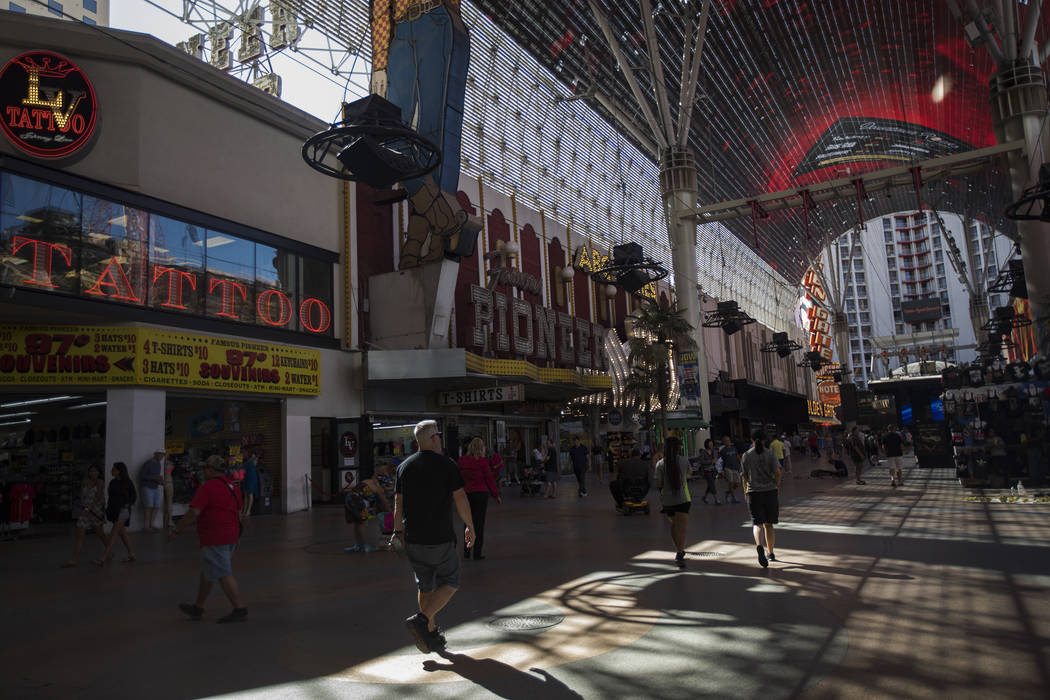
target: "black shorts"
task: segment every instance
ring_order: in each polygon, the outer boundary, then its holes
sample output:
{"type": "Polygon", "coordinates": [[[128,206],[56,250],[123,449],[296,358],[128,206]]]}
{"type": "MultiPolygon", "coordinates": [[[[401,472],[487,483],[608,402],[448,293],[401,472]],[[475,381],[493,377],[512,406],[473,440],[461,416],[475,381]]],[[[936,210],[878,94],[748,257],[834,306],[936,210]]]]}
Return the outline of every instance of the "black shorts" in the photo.
{"type": "Polygon", "coordinates": [[[749,508],[753,521],[753,525],[772,524],[777,524],[779,516],[779,502],[777,489],[771,491],[753,492],[748,494],[749,504],[749,508]]]}
{"type": "Polygon", "coordinates": [[[665,506],[662,507],[661,512],[670,516],[672,516],[677,513],[687,514],[690,512],[691,502],[686,502],[677,504],[665,506]]]}

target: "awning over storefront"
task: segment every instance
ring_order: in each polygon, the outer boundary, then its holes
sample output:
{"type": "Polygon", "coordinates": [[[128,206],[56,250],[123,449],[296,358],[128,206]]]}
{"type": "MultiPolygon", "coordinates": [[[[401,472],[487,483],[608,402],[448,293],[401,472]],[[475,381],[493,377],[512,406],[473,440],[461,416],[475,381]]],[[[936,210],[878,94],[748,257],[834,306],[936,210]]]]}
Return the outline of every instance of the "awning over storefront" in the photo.
{"type": "Polygon", "coordinates": [[[801,394],[758,383],[747,379],[733,380],[737,398],[741,405],[740,412],[742,418],[780,424],[803,423],[808,420],[806,397],[801,394]]]}
{"type": "Polygon", "coordinates": [[[477,389],[503,383],[520,384],[524,386],[524,401],[565,402],[578,397],[608,390],[613,386],[609,374],[584,372],[571,369],[540,367],[524,360],[512,360],[481,357],[462,348],[447,349],[393,350],[368,352],[366,357],[367,381],[370,386],[410,385],[418,391],[431,392],[477,389]]]}

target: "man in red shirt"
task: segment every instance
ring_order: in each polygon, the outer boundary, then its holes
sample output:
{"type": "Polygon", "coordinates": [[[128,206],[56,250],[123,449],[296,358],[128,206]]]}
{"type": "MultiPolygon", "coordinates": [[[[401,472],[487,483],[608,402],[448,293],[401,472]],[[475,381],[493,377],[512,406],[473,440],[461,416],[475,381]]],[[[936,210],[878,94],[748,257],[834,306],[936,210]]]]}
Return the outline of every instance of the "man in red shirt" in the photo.
{"type": "Polygon", "coordinates": [[[217,621],[221,623],[245,621],[247,617],[247,610],[243,605],[237,583],[232,573],[232,556],[240,535],[240,514],[243,503],[239,488],[228,475],[228,467],[221,457],[214,455],[206,460],[203,466],[204,483],[197,489],[187,513],[169,532],[169,540],[196,521],[202,557],[202,563],[197,597],[194,604],[181,603],[178,608],[196,621],[204,614],[204,604],[214,583],[217,579],[233,607],[233,611],[217,621]]]}

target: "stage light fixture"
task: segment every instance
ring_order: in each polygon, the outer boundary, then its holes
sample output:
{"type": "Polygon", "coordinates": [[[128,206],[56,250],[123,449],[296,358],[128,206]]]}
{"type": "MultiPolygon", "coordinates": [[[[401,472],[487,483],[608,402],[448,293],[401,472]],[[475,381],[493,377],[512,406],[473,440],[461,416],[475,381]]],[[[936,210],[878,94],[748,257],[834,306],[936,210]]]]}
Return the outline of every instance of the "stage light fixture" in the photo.
{"type": "Polygon", "coordinates": [[[397,183],[418,178],[434,170],[441,163],[441,153],[437,146],[402,122],[401,109],[378,95],[372,95],[343,106],[343,121],[311,137],[303,144],[302,155],[305,162],[319,172],[340,179],[363,182],[377,189],[386,189],[397,183]]]}
{"type": "Polygon", "coordinates": [[[1021,259],[1014,259],[1009,261],[1007,269],[1003,270],[995,281],[988,288],[988,293],[1007,293],[1014,298],[1029,299],[1023,262],[1021,259]]]}
{"type": "Polygon", "coordinates": [[[739,309],[738,301],[732,300],[717,302],[716,310],[706,314],[702,323],[702,327],[715,327],[720,328],[728,335],[732,335],[744,327],[757,321],[739,309]]]}
{"type": "Polygon", "coordinates": [[[635,242],[614,246],[612,258],[607,264],[593,271],[590,275],[592,279],[601,284],[613,284],[629,293],[636,293],[651,283],[668,276],[668,272],[663,266],[651,259],[644,256],[642,247],[635,242]]]}
{"type": "Polygon", "coordinates": [[[773,333],[772,341],[760,348],[761,352],[769,353],[776,352],[780,358],[785,358],[791,355],[793,351],[801,349],[802,346],[791,340],[786,332],[773,333]]]}
{"type": "Polygon", "coordinates": [[[1010,220],[1038,220],[1050,223],[1050,164],[1043,163],[1039,170],[1039,182],[1034,186],[1025,190],[1020,199],[1006,207],[1004,214],[1010,220]]]}

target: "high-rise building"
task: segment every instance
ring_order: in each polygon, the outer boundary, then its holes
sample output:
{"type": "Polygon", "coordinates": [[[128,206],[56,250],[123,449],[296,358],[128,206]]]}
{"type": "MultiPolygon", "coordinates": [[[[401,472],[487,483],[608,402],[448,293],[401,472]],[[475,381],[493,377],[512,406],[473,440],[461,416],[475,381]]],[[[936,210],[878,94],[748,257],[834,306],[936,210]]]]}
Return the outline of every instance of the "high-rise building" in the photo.
{"type": "Polygon", "coordinates": [[[89,25],[109,26],[109,0],[0,0],[0,10],[40,16],[53,17],[75,21],[81,21],[89,25]]]}
{"type": "MultiPolygon", "coordinates": [[[[1010,256],[1014,244],[985,223],[947,213],[940,213],[947,236],[933,213],[926,212],[902,212],[868,221],[859,234],[845,233],[832,244],[830,254],[836,257],[832,265],[826,249],[821,258],[826,274],[840,274],[839,286],[845,288],[845,308],[850,330],[850,349],[849,366],[857,370],[853,380],[863,389],[871,378],[884,375],[881,365],[873,372],[876,363],[883,363],[875,338],[897,336],[901,347],[935,343],[930,352],[936,351],[941,343],[932,332],[957,329],[957,336],[948,345],[949,353],[945,359],[955,362],[968,362],[975,358],[983,333],[974,331],[969,314],[969,294],[950,261],[947,235],[953,238],[966,265],[965,273],[979,293],[986,296],[990,311],[1011,301],[1006,294],[988,294],[987,288],[996,278],[1010,256]],[[931,302],[939,302],[939,311],[924,303],[924,321],[908,322],[908,302],[931,302]],[[908,335],[920,334],[918,342],[908,342],[908,335]],[[851,260],[850,241],[855,245],[851,260]]],[[[890,359],[894,368],[901,363],[896,356],[890,359]]]]}

